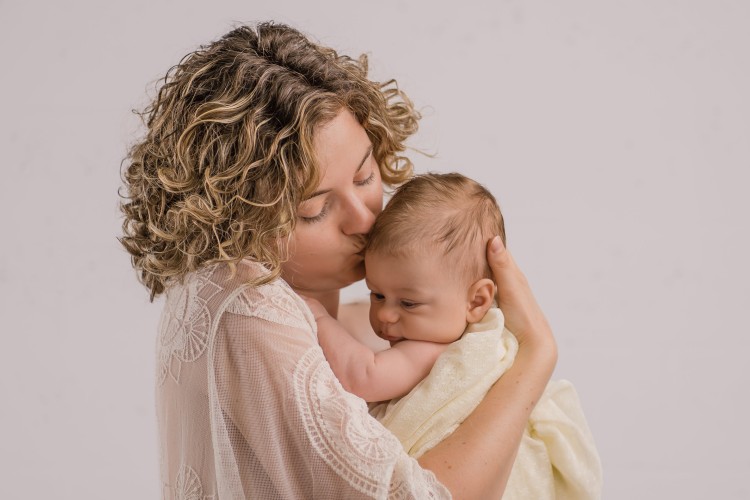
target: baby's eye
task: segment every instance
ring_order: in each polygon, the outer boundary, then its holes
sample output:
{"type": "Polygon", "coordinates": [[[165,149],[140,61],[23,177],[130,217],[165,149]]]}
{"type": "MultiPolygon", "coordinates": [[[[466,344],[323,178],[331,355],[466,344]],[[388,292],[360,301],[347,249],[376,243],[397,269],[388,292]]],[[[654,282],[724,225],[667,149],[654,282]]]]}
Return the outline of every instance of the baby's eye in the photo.
{"type": "Polygon", "coordinates": [[[379,302],[384,300],[384,295],[375,292],[371,292],[370,295],[372,300],[377,301],[379,302]]]}
{"type": "Polygon", "coordinates": [[[415,302],[404,300],[403,299],[400,303],[403,308],[408,309],[412,309],[418,306],[420,304],[415,302]]]}

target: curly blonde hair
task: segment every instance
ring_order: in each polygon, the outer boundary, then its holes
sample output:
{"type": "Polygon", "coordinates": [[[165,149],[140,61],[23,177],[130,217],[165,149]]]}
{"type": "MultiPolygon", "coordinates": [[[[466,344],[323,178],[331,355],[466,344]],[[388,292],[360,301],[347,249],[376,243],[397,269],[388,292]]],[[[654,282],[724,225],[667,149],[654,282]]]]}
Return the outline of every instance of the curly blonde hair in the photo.
{"type": "Polygon", "coordinates": [[[405,140],[417,130],[419,114],[393,79],[382,84],[368,80],[367,56],[354,59],[314,43],[292,27],[271,23],[238,27],[218,40],[187,55],[166,73],[153,102],[141,113],[148,130],[144,138],[132,147],[124,161],[123,234],[120,241],[127,250],[141,282],[150,290],[151,301],[176,280],[208,263],[227,262],[233,266],[246,256],[264,264],[270,272],[254,284],[258,285],[277,278],[286,252],[279,242],[290,235],[295,226],[297,205],[317,187],[320,175],[312,145],[316,128],[334,118],[341,109],[350,110],[368,134],[385,184],[400,184],[412,174],[412,162],[398,154],[405,150],[405,140]]]}

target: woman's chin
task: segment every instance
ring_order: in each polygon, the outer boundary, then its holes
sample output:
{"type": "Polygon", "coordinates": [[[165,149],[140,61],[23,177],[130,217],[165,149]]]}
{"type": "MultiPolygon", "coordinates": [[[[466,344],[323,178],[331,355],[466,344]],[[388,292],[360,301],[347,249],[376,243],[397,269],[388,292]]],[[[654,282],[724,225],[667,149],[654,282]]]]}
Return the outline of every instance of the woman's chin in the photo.
{"type": "Polygon", "coordinates": [[[365,277],[365,267],[364,260],[363,260],[354,268],[353,273],[354,277],[350,284],[363,280],[365,277]]]}
{"type": "Polygon", "coordinates": [[[349,269],[343,271],[339,274],[338,285],[339,288],[344,288],[350,285],[359,281],[363,280],[365,276],[365,272],[364,261],[355,266],[349,269]]]}
{"type": "Polygon", "coordinates": [[[282,277],[295,289],[299,291],[331,291],[344,288],[354,283],[362,280],[365,276],[365,272],[364,261],[362,260],[349,267],[341,268],[335,273],[330,269],[323,273],[310,275],[305,273],[286,273],[282,272],[282,277]]]}

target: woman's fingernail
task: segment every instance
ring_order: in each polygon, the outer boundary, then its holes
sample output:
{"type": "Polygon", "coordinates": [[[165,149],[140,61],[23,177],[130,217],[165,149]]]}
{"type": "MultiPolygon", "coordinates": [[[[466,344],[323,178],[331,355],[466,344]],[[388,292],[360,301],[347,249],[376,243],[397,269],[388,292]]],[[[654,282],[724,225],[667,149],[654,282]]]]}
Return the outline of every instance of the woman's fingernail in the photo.
{"type": "Polygon", "coordinates": [[[492,240],[490,246],[490,250],[494,253],[498,253],[501,249],[501,243],[500,238],[499,236],[495,236],[492,240]]]}

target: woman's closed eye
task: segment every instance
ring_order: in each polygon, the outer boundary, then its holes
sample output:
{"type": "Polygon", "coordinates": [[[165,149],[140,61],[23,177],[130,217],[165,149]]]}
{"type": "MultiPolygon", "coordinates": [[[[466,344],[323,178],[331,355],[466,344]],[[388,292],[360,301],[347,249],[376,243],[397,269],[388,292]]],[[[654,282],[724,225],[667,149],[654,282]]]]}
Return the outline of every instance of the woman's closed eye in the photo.
{"type": "Polygon", "coordinates": [[[376,176],[375,169],[379,167],[375,164],[373,154],[373,147],[371,145],[365,158],[362,162],[362,164],[355,174],[354,183],[357,186],[365,186],[370,184],[375,180],[376,176]]]}
{"type": "Polygon", "coordinates": [[[355,185],[360,186],[365,186],[371,184],[375,179],[375,170],[371,169],[369,176],[364,179],[360,180],[356,180],[354,181],[355,185]]]}
{"type": "MultiPolygon", "coordinates": [[[[306,223],[313,223],[318,222],[325,218],[329,211],[329,202],[328,199],[320,210],[316,215],[298,215],[301,220],[306,223]]],[[[372,168],[368,177],[360,180],[355,179],[354,184],[359,187],[366,186],[372,184],[376,177],[376,173],[374,168],[372,168]]]]}
{"type": "Polygon", "coordinates": [[[316,215],[308,216],[299,215],[299,217],[303,222],[308,223],[314,223],[319,221],[323,219],[327,215],[329,208],[329,204],[326,202],[321,209],[316,215]]]}

